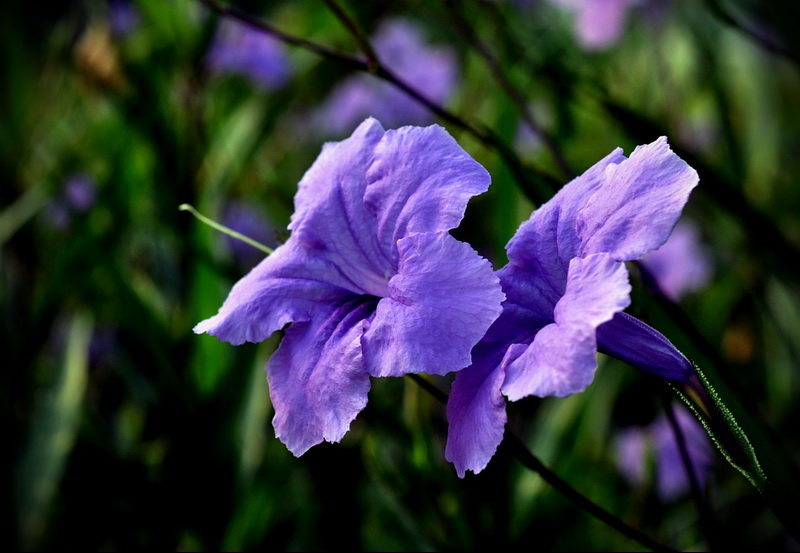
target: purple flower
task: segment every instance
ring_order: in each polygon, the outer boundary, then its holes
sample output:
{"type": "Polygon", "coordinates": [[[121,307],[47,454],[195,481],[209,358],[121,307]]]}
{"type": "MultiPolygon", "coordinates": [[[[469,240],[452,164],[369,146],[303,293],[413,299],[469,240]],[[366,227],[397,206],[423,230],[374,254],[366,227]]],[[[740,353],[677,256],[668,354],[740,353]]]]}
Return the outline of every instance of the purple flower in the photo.
{"type": "MultiPolygon", "coordinates": [[[[238,200],[229,202],[224,212],[222,221],[224,225],[266,246],[273,247],[276,243],[275,233],[266,216],[255,204],[238,200]]],[[[226,235],[225,240],[237,263],[248,270],[264,258],[263,252],[240,240],[226,235]]]]}
{"type": "Polygon", "coordinates": [[[644,257],[642,264],[648,273],[656,282],[660,290],[673,301],[677,301],[686,294],[699,290],[708,282],[711,272],[711,266],[708,254],[703,248],[700,241],[699,232],[696,226],[687,222],[680,222],[675,228],[668,241],[662,246],[644,257]]]}
{"type": "Polygon", "coordinates": [[[44,214],[48,222],[52,227],[63,230],[70,226],[73,215],[87,212],[95,202],[96,194],[96,185],[92,177],[88,173],[78,172],[67,177],[62,183],[60,192],[47,207],[44,214]]]}
{"type": "Polygon", "coordinates": [[[387,132],[375,119],[368,119],[346,140],[327,144],[299,184],[289,239],[236,284],[217,315],[195,326],[196,333],[206,332],[233,344],[261,341],[291,322],[281,343],[267,365],[276,434],[296,456],[318,443],[339,441],[367,402],[371,376],[397,376],[422,372],[444,374],[470,365],[470,351],[500,313],[503,293],[489,263],[466,244],[456,240],[447,232],[459,225],[470,197],[488,190],[490,175],[461,149],[443,127],[407,127],[387,132]]]}
{"type": "Polygon", "coordinates": [[[696,172],[671,151],[664,137],[649,145],[637,147],[628,160],[618,148],[564,188],[525,222],[506,246],[510,263],[497,272],[506,296],[502,313],[473,352],[473,365],[457,374],[448,405],[449,432],[446,455],[462,477],[466,470],[480,471],[485,467],[502,438],[506,417],[504,395],[513,401],[530,395],[563,397],[584,390],[594,378],[598,350],[658,376],[685,383],[694,372],[693,367],[662,334],[621,311],[630,304],[628,274],[624,262],[639,259],[666,241],[698,179],[696,172]]]}
{"type": "Polygon", "coordinates": [[[607,48],[617,41],[623,29],[627,12],[631,6],[639,4],[646,0],[554,0],[558,3],[565,6],[575,13],[575,28],[577,36],[582,46],[588,50],[601,50],[607,48]]]}
{"type": "MultiPolygon", "coordinates": [[[[629,483],[636,486],[642,485],[646,481],[648,474],[648,458],[652,456],[655,461],[655,473],[656,491],[661,499],[667,501],[675,499],[690,490],[690,482],[674,429],[666,416],[662,415],[647,427],[629,427],[621,432],[616,441],[617,461],[619,470],[629,483]]],[[[680,429],[693,474],[701,487],[707,481],[713,461],[713,449],[707,434],[700,423],[686,409],[674,408],[676,421],[680,429]]]]}
{"type": "MultiPolygon", "coordinates": [[[[392,71],[431,101],[441,105],[454,90],[457,79],[457,59],[450,49],[426,44],[420,30],[410,22],[402,19],[393,19],[382,24],[373,37],[373,46],[381,62],[392,71]]],[[[338,135],[347,133],[359,122],[369,116],[375,117],[391,128],[408,124],[427,124],[433,121],[433,115],[427,109],[405,93],[388,83],[366,74],[358,74],[347,79],[337,86],[316,116],[319,126],[330,133],[338,135]]]]}
{"type": "Polygon", "coordinates": [[[111,0],[109,3],[108,18],[109,25],[113,33],[118,36],[126,36],[135,30],[140,25],[140,14],[137,8],[131,2],[124,0],[111,0]]]}
{"type": "Polygon", "coordinates": [[[62,185],[64,200],[67,206],[73,210],[79,212],[85,212],[89,210],[94,203],[96,194],[96,186],[91,176],[85,173],[76,173],[67,178],[62,185]]]}
{"type": "Polygon", "coordinates": [[[286,83],[292,72],[282,44],[278,40],[251,26],[231,19],[224,19],[220,24],[207,57],[207,63],[211,72],[218,74],[238,74],[246,77],[256,86],[263,89],[277,89],[286,83]]]}

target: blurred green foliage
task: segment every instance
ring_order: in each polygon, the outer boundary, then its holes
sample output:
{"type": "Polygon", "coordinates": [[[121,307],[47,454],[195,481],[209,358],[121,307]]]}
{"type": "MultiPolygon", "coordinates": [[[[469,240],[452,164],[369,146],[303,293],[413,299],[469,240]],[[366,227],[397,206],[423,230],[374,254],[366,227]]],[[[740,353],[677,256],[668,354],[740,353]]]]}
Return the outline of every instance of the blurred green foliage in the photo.
{"type": "MultiPolygon", "coordinates": [[[[16,549],[341,550],[629,550],[642,548],[580,511],[505,454],[498,454],[483,473],[460,480],[443,456],[446,425],[443,406],[410,380],[374,380],[369,404],[341,444],[322,444],[296,460],[274,436],[264,364],[280,340],[234,347],[191,333],[193,325],[216,312],[232,283],[244,274],[225,239],[176,208],[185,201],[219,221],[229,201],[244,200],[262,208],[283,240],[297,183],[329,137],[318,135],[308,117],[349,71],[341,64],[296,47],[286,49],[295,75],[280,90],[260,90],[242,77],[212,75],[204,62],[219,19],[196,0],[137,0],[138,24],[129,33],[114,33],[109,25],[110,4],[100,0],[4,4],[0,9],[0,326],[5,376],[1,406],[12,437],[5,458],[9,545],[16,549]],[[97,186],[90,210],[64,209],[64,181],[75,172],[89,173],[97,186]]],[[[630,149],[664,134],[702,178],[684,216],[699,224],[715,267],[711,283],[676,306],[662,303],[636,281],[631,312],[659,329],[707,371],[733,401],[747,431],[786,496],[797,495],[800,301],[796,269],[800,247],[800,59],[795,2],[674,0],[657,16],[631,11],[622,38],[605,52],[586,52],[576,44],[570,14],[545,1],[528,3],[476,1],[452,3],[499,60],[501,69],[576,173],[618,146],[630,149]]],[[[604,357],[595,383],[585,393],[565,399],[527,400],[511,405],[509,427],[564,479],[599,504],[657,539],[678,549],[705,550],[711,541],[689,496],[662,502],[650,486],[632,488],[615,466],[614,436],[623,426],[649,423],[661,409],[660,382],[604,357]]],[[[515,142],[521,113],[443,3],[431,0],[342,3],[367,35],[389,16],[414,20],[433,41],[456,51],[462,77],[445,108],[499,135],[531,169],[566,184],[555,156],[539,141],[515,142]]],[[[521,185],[498,151],[450,123],[447,130],[493,174],[492,190],[472,203],[458,234],[501,267],[505,260],[503,246],[543,196],[521,185]]],[[[746,479],[718,458],[705,497],[715,517],[713,529],[725,543],[758,549],[798,548],[746,479]]],[[[358,43],[321,1],[240,1],[236,5],[294,35],[355,53],[358,43]]],[[[447,391],[449,378],[434,381],[447,391]]]]}

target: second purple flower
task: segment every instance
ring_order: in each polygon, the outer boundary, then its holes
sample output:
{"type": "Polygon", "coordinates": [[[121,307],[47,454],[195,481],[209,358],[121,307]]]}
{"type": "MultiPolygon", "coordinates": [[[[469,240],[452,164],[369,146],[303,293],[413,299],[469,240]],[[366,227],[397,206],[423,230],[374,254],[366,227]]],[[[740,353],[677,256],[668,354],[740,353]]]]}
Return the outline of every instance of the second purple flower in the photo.
{"type": "Polygon", "coordinates": [[[696,172],[671,151],[664,137],[651,144],[638,147],[628,159],[617,149],[564,187],[556,196],[533,213],[507,245],[509,263],[497,272],[506,296],[503,312],[474,351],[474,364],[457,375],[448,404],[449,433],[446,454],[462,477],[467,469],[478,472],[484,468],[502,440],[506,418],[505,397],[514,401],[530,395],[564,397],[584,390],[592,381],[597,367],[596,355],[599,350],[659,377],[686,383],[694,373],[693,366],[665,337],[646,324],[622,312],[630,304],[630,286],[624,262],[640,259],[666,242],[699,178],[696,172]]]}

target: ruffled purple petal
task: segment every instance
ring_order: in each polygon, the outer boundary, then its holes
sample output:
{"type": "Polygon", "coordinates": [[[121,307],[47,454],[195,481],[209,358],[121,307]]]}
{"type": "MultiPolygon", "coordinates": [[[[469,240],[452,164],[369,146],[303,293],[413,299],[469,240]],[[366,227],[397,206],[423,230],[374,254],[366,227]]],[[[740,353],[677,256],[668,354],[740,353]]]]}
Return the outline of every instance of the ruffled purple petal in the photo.
{"type": "Polygon", "coordinates": [[[323,441],[336,442],[340,441],[359,412],[366,406],[370,380],[364,364],[360,340],[375,306],[374,301],[364,303],[360,298],[318,314],[309,322],[296,323],[289,327],[278,349],[267,364],[271,400],[275,409],[274,426],[277,435],[294,455],[300,456],[311,447],[323,441]]]}
{"type": "Polygon", "coordinates": [[[342,141],[326,144],[317,159],[301,180],[295,199],[295,209],[289,229],[294,231],[293,238],[301,242],[307,248],[337,267],[343,276],[363,293],[378,296],[386,296],[388,279],[395,271],[394,265],[377,240],[375,215],[367,210],[364,201],[367,184],[366,175],[376,147],[384,135],[384,130],[378,121],[369,118],[357,128],[351,137],[342,141]]]}
{"type": "Polygon", "coordinates": [[[247,342],[260,342],[290,322],[309,321],[321,309],[325,309],[329,305],[343,302],[359,293],[355,286],[342,274],[339,268],[313,252],[309,252],[294,240],[290,239],[235,284],[219,311],[216,315],[197,324],[193,330],[197,333],[209,333],[224,341],[237,345],[247,342]]]}
{"type": "Polygon", "coordinates": [[[563,397],[583,390],[592,382],[597,364],[596,360],[597,346],[595,334],[596,328],[630,304],[630,286],[626,269],[622,263],[616,262],[608,254],[597,254],[582,258],[576,258],[571,261],[565,294],[555,307],[554,322],[537,333],[531,345],[513,361],[507,361],[506,376],[502,391],[512,401],[530,395],[563,397]]]}
{"type": "Polygon", "coordinates": [[[388,131],[375,149],[374,160],[367,174],[368,185],[365,200],[368,210],[377,218],[377,232],[382,247],[396,259],[398,241],[409,234],[441,232],[456,228],[463,217],[469,199],[486,191],[491,183],[491,178],[487,171],[464,151],[444,128],[435,125],[427,127],[404,127],[395,131],[388,131]]]}
{"type": "Polygon", "coordinates": [[[398,272],[389,283],[390,295],[379,302],[375,317],[363,340],[365,356],[369,372],[374,376],[400,376],[411,373],[443,374],[464,368],[471,363],[470,351],[500,314],[503,297],[498,280],[487,260],[481,257],[467,244],[458,241],[447,233],[409,235],[398,242],[400,261],[398,272]]]}
{"type": "Polygon", "coordinates": [[[625,261],[638,259],[666,242],[699,178],[696,171],[671,151],[664,136],[650,144],[636,147],[630,158],[615,165],[608,165],[603,174],[604,184],[580,212],[577,229],[582,244],[578,254],[584,256],[592,253],[607,252],[615,259],[625,261]]]}
{"type": "Polygon", "coordinates": [[[505,401],[500,391],[504,376],[504,371],[500,364],[504,351],[495,344],[481,343],[473,350],[474,362],[471,366],[457,373],[447,404],[447,417],[449,425],[445,456],[447,460],[453,463],[460,478],[464,476],[468,469],[477,474],[488,464],[502,440],[507,419],[505,401]]]}
{"type": "Polygon", "coordinates": [[[597,331],[598,348],[603,353],[621,360],[632,366],[665,379],[680,382],[688,382],[695,372],[691,362],[679,352],[665,336],[641,321],[625,313],[617,313],[612,320],[601,325],[597,331]]]}
{"type": "Polygon", "coordinates": [[[514,237],[508,242],[507,251],[510,262],[529,273],[528,278],[535,280],[539,289],[551,297],[553,305],[564,292],[569,264],[571,259],[577,256],[581,244],[577,231],[577,223],[580,212],[604,183],[604,176],[606,168],[614,164],[620,163],[626,159],[621,149],[617,148],[563,188],[550,200],[535,211],[529,220],[521,225],[514,237]]]}

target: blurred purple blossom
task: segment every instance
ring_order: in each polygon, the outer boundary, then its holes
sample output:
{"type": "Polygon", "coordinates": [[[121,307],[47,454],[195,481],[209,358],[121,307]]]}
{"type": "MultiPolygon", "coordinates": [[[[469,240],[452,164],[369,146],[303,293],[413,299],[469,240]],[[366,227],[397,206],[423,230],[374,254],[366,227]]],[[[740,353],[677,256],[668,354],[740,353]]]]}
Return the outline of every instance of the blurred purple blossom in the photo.
{"type": "Polygon", "coordinates": [[[619,431],[614,445],[615,457],[618,469],[628,482],[635,485],[640,485],[645,482],[648,475],[648,460],[651,453],[651,436],[648,428],[639,426],[629,426],[619,431]]]}
{"type": "MultiPolygon", "coordinates": [[[[617,464],[621,473],[631,485],[640,486],[644,484],[651,473],[649,469],[649,459],[654,460],[656,491],[661,499],[667,501],[673,500],[690,491],[690,483],[686,468],[681,455],[679,443],[671,423],[665,415],[662,415],[646,427],[629,427],[621,431],[615,443],[617,464]]],[[[695,477],[702,488],[707,482],[714,459],[714,451],[707,433],[694,416],[685,409],[675,406],[674,413],[695,477]]]]}
{"type": "Polygon", "coordinates": [[[631,7],[649,5],[660,7],[662,0],[552,0],[573,12],[575,32],[580,43],[586,50],[597,51],[608,48],[615,43],[623,32],[628,11],[631,7]]]}
{"type": "Polygon", "coordinates": [[[62,193],[68,207],[77,212],[85,212],[89,210],[94,203],[96,194],[96,186],[93,179],[87,173],[76,173],[67,178],[62,185],[62,193]]]}
{"type": "Polygon", "coordinates": [[[217,32],[207,55],[207,63],[210,71],[215,74],[234,74],[246,77],[257,87],[263,89],[277,89],[284,85],[292,75],[292,70],[284,48],[280,41],[249,25],[230,19],[223,19],[218,26],[217,32]]]}
{"type": "Polygon", "coordinates": [[[141,18],[138,8],[127,0],[110,0],[108,7],[108,22],[111,29],[112,33],[118,36],[124,36],[129,34],[136,30],[140,24],[141,18]]]}
{"type": "Polygon", "coordinates": [[[276,435],[298,456],[319,442],[341,440],[360,411],[366,406],[371,377],[394,376],[423,372],[442,375],[469,365],[471,350],[500,313],[503,294],[488,261],[448,233],[460,223],[470,198],[489,189],[490,175],[460,147],[442,126],[410,127],[385,131],[378,121],[370,119],[362,123],[347,140],[327,143],[299,184],[288,239],[236,284],[216,315],[196,325],[195,332],[208,333],[230,343],[259,342],[290,324],[267,366],[276,435]]]}
{"type": "Polygon", "coordinates": [[[59,192],[52,200],[45,210],[44,215],[49,225],[58,229],[66,229],[70,224],[73,215],[87,212],[94,204],[96,197],[96,184],[89,174],[82,172],[70,174],[63,182],[59,192]]]}
{"type": "MultiPolygon", "coordinates": [[[[232,200],[227,205],[222,216],[222,224],[268,247],[274,247],[276,243],[276,235],[270,222],[263,210],[253,203],[239,200],[232,200]]],[[[249,270],[264,258],[263,252],[244,242],[225,234],[224,238],[237,263],[244,269],[249,270]]]]}
{"type": "MultiPolygon", "coordinates": [[[[403,19],[393,19],[385,22],[378,28],[372,39],[372,44],[381,62],[392,71],[434,103],[443,104],[454,90],[458,77],[457,58],[450,48],[433,46],[427,43],[420,29],[410,21],[403,19]]],[[[432,123],[434,117],[430,111],[408,95],[391,84],[366,74],[357,74],[348,78],[334,88],[327,100],[316,114],[317,125],[332,135],[341,135],[349,132],[359,122],[369,116],[378,118],[388,129],[408,124],[421,125],[432,123]]]]}
{"type": "Polygon", "coordinates": [[[598,351],[617,357],[635,367],[665,379],[686,383],[694,373],[694,367],[661,333],[622,311],[630,304],[630,286],[625,262],[640,259],[666,242],[699,178],[696,172],[670,149],[664,136],[651,144],[637,147],[628,159],[617,149],[560,190],[552,199],[537,209],[507,244],[509,263],[497,272],[506,297],[501,315],[473,351],[473,365],[457,373],[448,404],[449,430],[446,455],[462,477],[467,469],[478,472],[486,466],[501,441],[506,420],[505,395],[511,402],[530,395],[563,397],[583,390],[594,380],[598,351]]]}
{"type": "Polygon", "coordinates": [[[698,291],[709,281],[711,274],[711,264],[709,255],[702,245],[698,228],[690,222],[679,222],[667,242],[658,249],[648,254],[641,262],[649,276],[653,278],[662,292],[673,301],[679,301],[685,294],[698,291]]]}

